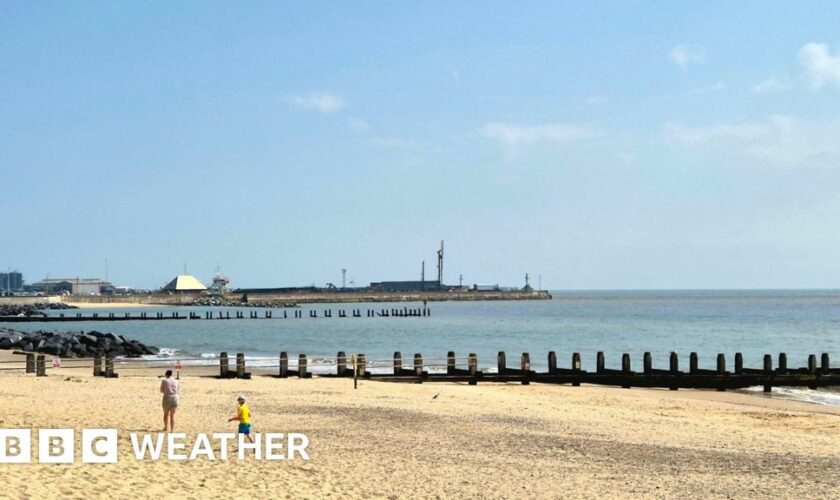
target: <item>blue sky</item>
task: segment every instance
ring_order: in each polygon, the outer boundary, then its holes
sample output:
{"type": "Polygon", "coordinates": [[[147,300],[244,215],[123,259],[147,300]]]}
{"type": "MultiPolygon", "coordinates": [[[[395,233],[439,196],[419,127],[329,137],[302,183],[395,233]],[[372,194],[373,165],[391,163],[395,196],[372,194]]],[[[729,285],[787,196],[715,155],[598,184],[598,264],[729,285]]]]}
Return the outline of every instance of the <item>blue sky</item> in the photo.
{"type": "Polygon", "coordinates": [[[358,285],[380,280],[419,278],[421,260],[433,276],[436,246],[446,239],[446,282],[522,284],[526,271],[556,289],[667,288],[837,288],[840,277],[840,6],[835,2],[299,2],[0,2],[0,212],[4,221],[0,268],[19,268],[29,282],[45,277],[104,276],[106,258],[115,285],[158,287],[184,268],[207,282],[218,264],[237,287],[339,283],[343,266],[358,285]]]}

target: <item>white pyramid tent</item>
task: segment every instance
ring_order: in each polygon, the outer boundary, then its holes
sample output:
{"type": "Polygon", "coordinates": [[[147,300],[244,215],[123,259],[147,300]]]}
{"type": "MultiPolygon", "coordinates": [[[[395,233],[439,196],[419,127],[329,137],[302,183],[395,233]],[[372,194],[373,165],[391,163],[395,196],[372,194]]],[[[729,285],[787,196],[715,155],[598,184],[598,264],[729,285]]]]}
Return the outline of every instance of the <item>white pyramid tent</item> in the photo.
{"type": "Polygon", "coordinates": [[[164,287],[164,291],[199,291],[208,289],[203,284],[194,277],[189,275],[178,275],[164,287]]]}

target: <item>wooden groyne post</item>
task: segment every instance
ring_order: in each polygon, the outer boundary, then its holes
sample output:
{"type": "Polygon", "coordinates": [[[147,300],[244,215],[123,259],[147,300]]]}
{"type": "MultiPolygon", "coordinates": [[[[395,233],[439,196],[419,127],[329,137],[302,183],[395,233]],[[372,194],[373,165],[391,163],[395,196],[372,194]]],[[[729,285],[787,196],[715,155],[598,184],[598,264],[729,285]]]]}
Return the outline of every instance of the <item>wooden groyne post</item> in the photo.
{"type": "Polygon", "coordinates": [[[36,376],[41,377],[46,376],[45,359],[45,355],[39,354],[36,358],[36,376]]]}
{"type": "Polygon", "coordinates": [[[280,353],[279,358],[279,368],[278,377],[283,378],[288,378],[288,355],[285,351],[280,353]]]}
{"type": "Polygon", "coordinates": [[[769,393],[772,389],[772,385],[769,383],[772,379],[773,374],[772,369],[772,356],[769,354],[765,354],[763,358],[763,374],[765,378],[765,383],[763,387],[763,392],[769,393]]]}
{"type": "Polygon", "coordinates": [[[229,378],[229,358],[227,352],[221,352],[219,356],[220,370],[220,378],[229,378]]]}
{"type": "Polygon", "coordinates": [[[401,352],[397,351],[393,353],[393,375],[400,375],[402,371],[402,365],[401,352]]]}
{"type": "Polygon", "coordinates": [[[298,367],[298,378],[308,378],[307,368],[308,364],[308,360],[306,354],[299,354],[298,367]]]}
{"type": "Polygon", "coordinates": [[[521,354],[521,368],[523,375],[521,382],[522,385],[530,385],[530,354],[526,352],[521,354]]]}
{"type": "Polygon", "coordinates": [[[632,374],[631,369],[631,361],[629,353],[622,353],[622,374],[624,375],[622,385],[621,387],[629,389],[631,386],[629,381],[632,374]]]}
{"type": "Polygon", "coordinates": [[[237,378],[245,378],[245,360],[244,353],[236,353],[236,374],[237,378]]]}
{"type": "Polygon", "coordinates": [[[337,354],[336,363],[337,369],[337,373],[336,371],[337,376],[342,377],[347,376],[348,372],[347,371],[347,359],[345,351],[339,351],[337,354]]]}
{"type": "Polygon", "coordinates": [[[116,378],[119,376],[114,371],[114,354],[110,353],[107,353],[105,359],[105,378],[116,378]]]}
{"type": "Polygon", "coordinates": [[[28,353],[26,354],[25,369],[25,373],[36,373],[36,365],[35,354],[28,353]]]}
{"type": "Polygon", "coordinates": [[[725,383],[726,371],[725,356],[722,352],[717,355],[716,366],[716,373],[720,378],[719,383],[718,381],[717,391],[722,392],[726,391],[725,383]]]}
{"type": "Polygon", "coordinates": [[[572,386],[580,386],[581,382],[581,358],[579,353],[575,352],[572,356],[572,373],[574,377],[572,382],[572,386]]]}
{"type": "Polygon", "coordinates": [[[102,351],[96,351],[93,358],[93,376],[97,377],[98,376],[103,376],[104,374],[103,367],[102,351]]]}
{"type": "Polygon", "coordinates": [[[477,369],[477,357],[475,353],[470,353],[468,356],[468,369],[470,377],[469,385],[477,385],[478,370],[477,369]]]}
{"type": "Polygon", "coordinates": [[[670,354],[669,363],[669,371],[672,378],[671,383],[669,387],[670,390],[678,390],[679,386],[679,378],[680,374],[679,369],[679,363],[678,354],[672,351],[670,354]]]}

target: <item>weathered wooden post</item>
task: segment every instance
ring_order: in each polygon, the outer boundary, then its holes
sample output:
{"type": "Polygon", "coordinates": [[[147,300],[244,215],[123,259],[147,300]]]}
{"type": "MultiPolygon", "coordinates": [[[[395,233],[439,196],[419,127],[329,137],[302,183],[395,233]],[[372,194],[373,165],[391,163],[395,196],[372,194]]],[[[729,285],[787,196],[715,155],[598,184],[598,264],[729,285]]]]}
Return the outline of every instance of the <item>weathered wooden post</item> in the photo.
{"type": "Polygon", "coordinates": [[[449,351],[447,354],[447,375],[454,375],[456,368],[456,357],[454,351],[449,351]]]}
{"type": "Polygon", "coordinates": [[[421,353],[414,353],[414,371],[417,378],[416,381],[418,383],[422,383],[423,369],[423,359],[421,353]]]}
{"type": "Polygon", "coordinates": [[[763,392],[769,393],[772,389],[772,385],[770,382],[772,375],[772,356],[769,354],[765,354],[763,358],[763,374],[765,379],[765,383],[763,387],[763,392]]]}
{"type": "Polygon", "coordinates": [[[521,354],[521,368],[523,375],[521,382],[522,385],[530,385],[530,358],[529,353],[526,352],[521,354]]]}
{"type": "Polygon", "coordinates": [[[580,353],[576,352],[572,356],[572,372],[575,377],[572,382],[572,386],[579,387],[581,383],[580,379],[581,373],[581,360],[580,353]]]}
{"type": "Polygon", "coordinates": [[[649,376],[652,375],[652,357],[650,352],[645,352],[643,356],[643,371],[645,376],[649,376]]]}
{"type": "MultiPolygon", "coordinates": [[[[816,355],[811,353],[808,358],[808,371],[809,375],[816,377],[817,373],[817,368],[816,355]]],[[[809,385],[809,389],[815,389],[818,387],[814,384],[809,385]]]]}
{"type": "Polygon", "coordinates": [[[298,378],[306,378],[307,367],[308,363],[307,356],[304,354],[299,354],[298,369],[298,378]]]}
{"type": "Polygon", "coordinates": [[[337,370],[337,375],[341,377],[346,375],[347,367],[347,360],[346,355],[344,351],[338,351],[336,360],[337,370]]]}
{"type": "Polygon", "coordinates": [[[557,363],[555,351],[549,351],[548,354],[548,370],[549,374],[553,374],[556,372],[557,368],[557,363]]]}
{"type": "Polygon", "coordinates": [[[40,354],[36,358],[36,376],[41,377],[46,376],[45,366],[45,356],[40,354]]]}
{"type": "Polygon", "coordinates": [[[497,355],[497,370],[499,375],[505,374],[506,369],[506,357],[504,351],[499,351],[497,355]]]}
{"type": "Polygon", "coordinates": [[[115,378],[114,367],[114,355],[111,353],[107,353],[105,360],[105,378],[115,378]]]}
{"type": "Polygon", "coordinates": [[[219,356],[220,370],[220,378],[227,378],[229,370],[229,360],[227,352],[221,352],[219,356]]]}
{"type": "Polygon", "coordinates": [[[236,374],[237,378],[245,378],[245,360],[244,353],[236,353],[236,374]]]}
{"type": "Polygon", "coordinates": [[[604,374],[603,373],[605,369],[605,360],[604,353],[600,351],[598,353],[597,351],[596,362],[596,373],[600,374],[604,374]]]}
{"type": "Polygon", "coordinates": [[[830,373],[830,363],[829,354],[827,353],[822,353],[821,356],[821,366],[822,370],[821,370],[823,375],[829,375],[830,373]]]}
{"type": "Polygon", "coordinates": [[[35,358],[35,354],[28,353],[26,356],[25,373],[35,373],[36,370],[35,365],[36,365],[35,358]]]}
{"type": "MultiPolygon", "coordinates": [[[[725,367],[725,356],[722,352],[717,355],[717,368],[716,372],[719,377],[724,377],[726,372],[725,367]]],[[[718,383],[717,391],[722,392],[726,390],[725,384],[725,380],[721,378],[718,383]]]]}
{"type": "Polygon", "coordinates": [[[690,355],[690,360],[689,373],[693,375],[697,374],[698,370],[698,356],[696,352],[691,352],[690,355]]]}
{"type": "Polygon", "coordinates": [[[93,360],[93,376],[103,376],[104,372],[102,366],[102,352],[99,350],[97,350],[94,355],[93,360]]]}
{"type": "Polygon", "coordinates": [[[780,353],[778,359],[778,372],[782,374],[786,373],[787,371],[787,362],[786,353],[780,353]]]}
{"type": "Polygon", "coordinates": [[[278,376],[281,378],[288,378],[288,356],[287,352],[281,352],[279,356],[279,369],[278,376]]]}
{"type": "Polygon", "coordinates": [[[738,352],[737,351],[735,355],[734,368],[734,373],[737,375],[742,375],[743,373],[743,358],[742,353],[738,352]]]}
{"type": "Polygon", "coordinates": [[[669,364],[669,368],[670,374],[672,378],[669,387],[670,390],[678,390],[679,386],[679,361],[677,352],[673,351],[670,354],[669,364]]]}
{"type": "Polygon", "coordinates": [[[366,357],[364,353],[359,353],[357,356],[357,364],[359,372],[359,376],[365,377],[367,373],[366,357]]]}
{"type": "Polygon", "coordinates": [[[399,375],[402,369],[402,367],[401,352],[397,351],[395,353],[394,351],[393,362],[393,371],[394,375],[399,375]]]}
{"type": "Polygon", "coordinates": [[[468,356],[468,366],[469,374],[471,378],[468,383],[471,385],[477,385],[477,357],[475,353],[470,353],[468,356]]]}
{"type": "Polygon", "coordinates": [[[630,388],[631,386],[630,382],[631,372],[631,362],[629,353],[623,353],[622,358],[622,388],[630,388]]]}

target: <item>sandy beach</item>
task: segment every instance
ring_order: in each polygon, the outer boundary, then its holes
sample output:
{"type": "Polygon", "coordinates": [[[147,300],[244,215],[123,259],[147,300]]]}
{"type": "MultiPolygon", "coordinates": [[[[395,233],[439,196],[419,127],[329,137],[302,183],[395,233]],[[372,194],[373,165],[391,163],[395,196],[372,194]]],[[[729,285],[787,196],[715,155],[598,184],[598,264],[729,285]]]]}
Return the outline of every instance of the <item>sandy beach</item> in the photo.
{"type": "Polygon", "coordinates": [[[113,309],[146,308],[154,307],[155,308],[165,308],[165,305],[146,304],[142,303],[124,302],[71,302],[64,302],[70,306],[74,306],[80,309],[113,309]]]}
{"type": "Polygon", "coordinates": [[[226,418],[234,413],[237,393],[248,395],[256,432],[303,432],[310,438],[310,461],[196,461],[136,461],[131,451],[129,433],[160,430],[159,372],[125,371],[119,379],[93,378],[87,369],[60,369],[43,379],[13,371],[0,371],[0,428],[15,428],[113,428],[119,429],[119,463],[111,465],[82,464],[78,455],[73,465],[0,464],[8,494],[15,498],[61,497],[66,498],[132,497],[145,498],[448,498],[597,497],[673,498],[840,497],[836,476],[840,469],[840,409],[732,393],[506,384],[465,385],[445,383],[407,384],[361,381],[356,391],[351,380],[255,378],[247,381],[221,380],[184,373],[177,430],[188,434],[235,431],[226,418]]]}

